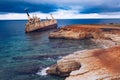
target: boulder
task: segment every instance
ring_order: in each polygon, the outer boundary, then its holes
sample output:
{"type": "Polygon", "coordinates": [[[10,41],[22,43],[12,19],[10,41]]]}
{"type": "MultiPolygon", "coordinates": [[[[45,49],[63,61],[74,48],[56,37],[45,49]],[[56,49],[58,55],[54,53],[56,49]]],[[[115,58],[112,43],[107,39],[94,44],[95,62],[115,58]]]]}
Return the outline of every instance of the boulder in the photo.
{"type": "Polygon", "coordinates": [[[69,61],[65,60],[63,61],[59,61],[56,65],[52,65],[50,68],[50,69],[47,70],[48,75],[49,74],[52,74],[62,76],[69,76],[70,72],[76,70],[78,70],[81,66],[78,62],[71,60],[69,61]]]}
{"type": "Polygon", "coordinates": [[[77,62],[73,60],[66,60],[58,62],[57,67],[58,70],[62,73],[69,73],[74,70],[78,70],[80,68],[80,64],[77,62]]]}
{"type": "Polygon", "coordinates": [[[53,65],[47,70],[48,75],[49,74],[58,75],[57,66],[57,64],[53,65]]]}

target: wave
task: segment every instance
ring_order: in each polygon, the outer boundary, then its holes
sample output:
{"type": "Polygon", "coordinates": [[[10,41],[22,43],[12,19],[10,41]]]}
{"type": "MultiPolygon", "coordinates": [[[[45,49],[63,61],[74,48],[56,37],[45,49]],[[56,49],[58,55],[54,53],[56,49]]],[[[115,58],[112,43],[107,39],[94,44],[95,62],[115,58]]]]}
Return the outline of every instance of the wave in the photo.
{"type": "Polygon", "coordinates": [[[50,67],[46,67],[48,68],[43,68],[41,71],[36,73],[38,75],[42,76],[46,76],[47,74],[46,70],[47,71],[50,67]]]}

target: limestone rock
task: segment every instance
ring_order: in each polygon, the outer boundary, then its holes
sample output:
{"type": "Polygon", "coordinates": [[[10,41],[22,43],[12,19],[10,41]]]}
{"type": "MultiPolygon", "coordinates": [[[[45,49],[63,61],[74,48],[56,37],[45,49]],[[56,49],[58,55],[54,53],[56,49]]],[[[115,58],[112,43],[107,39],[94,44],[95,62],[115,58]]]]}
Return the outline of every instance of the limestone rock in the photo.
{"type": "Polygon", "coordinates": [[[97,49],[82,51],[78,51],[73,54],[67,56],[62,59],[63,60],[75,60],[81,63],[81,68],[79,70],[73,71],[69,74],[71,75],[64,80],[114,80],[112,79],[117,80],[119,80],[120,78],[120,68],[119,70],[120,64],[120,46],[116,47],[115,47],[104,49],[97,49]]]}
{"type": "Polygon", "coordinates": [[[56,63],[55,65],[52,65],[47,71],[48,74],[58,75],[57,67],[56,63]]]}
{"type": "Polygon", "coordinates": [[[66,80],[120,80],[120,67],[119,69],[120,65],[120,46],[116,46],[114,47],[103,49],[97,49],[87,50],[77,51],[72,54],[69,55],[64,57],[60,60],[57,63],[57,64],[53,66],[48,70],[49,74],[54,74],[64,76],[62,75],[66,76],[70,76],[65,79],[66,80]],[[50,73],[50,70],[54,70],[52,71],[50,73]],[[68,74],[69,72],[70,74],[70,75],[68,74]]]}
{"type": "Polygon", "coordinates": [[[74,39],[80,39],[91,38],[96,39],[96,43],[99,44],[104,44],[108,47],[104,47],[103,49],[99,49],[85,50],[74,52],[74,53],[64,57],[60,60],[58,61],[56,65],[50,68],[50,70],[55,70],[53,71],[52,71],[48,74],[52,74],[53,73],[58,75],[62,75],[69,76],[64,80],[120,80],[120,44],[120,28],[118,27],[109,26],[105,27],[105,25],[100,26],[96,25],[73,25],[71,26],[66,27],[59,29],[61,30],[55,31],[57,32],[50,33],[49,37],[52,38],[57,38],[74,39]]]}
{"type": "Polygon", "coordinates": [[[58,75],[63,76],[69,76],[69,74],[71,71],[78,70],[80,68],[80,64],[75,61],[71,60],[69,61],[65,60],[63,61],[59,61],[56,65],[52,65],[50,68],[50,69],[47,70],[47,73],[50,74],[58,75]]]}
{"type": "Polygon", "coordinates": [[[80,68],[80,64],[78,62],[71,60],[63,60],[65,61],[60,61],[57,63],[57,67],[60,72],[63,73],[68,73],[68,75],[71,71],[78,70],[80,68]]]}
{"type": "Polygon", "coordinates": [[[105,34],[105,37],[111,39],[111,40],[116,42],[120,42],[120,35],[110,34],[105,34]]]}
{"type": "MultiPolygon", "coordinates": [[[[69,25],[71,26],[66,26],[56,31],[49,34],[49,38],[56,38],[71,39],[83,39],[87,38],[102,39],[109,39],[110,38],[110,39],[112,38],[105,35],[105,34],[109,34],[113,36],[114,38],[113,34],[114,34],[116,38],[116,33],[118,35],[119,34],[120,36],[120,28],[118,27],[113,27],[107,26],[106,28],[106,25],[101,25],[103,26],[99,25],[69,25]]],[[[118,37],[116,40],[118,41],[118,37]]]]}

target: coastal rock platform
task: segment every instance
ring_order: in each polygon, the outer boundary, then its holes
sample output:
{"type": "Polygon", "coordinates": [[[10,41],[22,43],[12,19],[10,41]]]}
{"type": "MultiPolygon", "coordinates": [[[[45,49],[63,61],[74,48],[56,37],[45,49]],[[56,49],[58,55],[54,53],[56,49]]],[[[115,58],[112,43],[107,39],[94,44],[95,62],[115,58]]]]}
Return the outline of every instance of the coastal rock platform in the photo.
{"type": "Polygon", "coordinates": [[[73,59],[81,63],[82,66],[81,67],[79,70],[73,71],[71,72],[69,77],[65,79],[68,80],[119,80],[120,78],[120,56],[119,58],[120,52],[120,46],[117,47],[105,49],[98,49],[90,50],[82,51],[78,51],[73,54],[70,55],[63,58],[63,60],[66,60],[73,59]]]}
{"type": "Polygon", "coordinates": [[[84,39],[88,38],[101,39],[112,39],[113,41],[113,37],[114,38],[118,38],[116,39],[114,39],[116,41],[117,40],[118,41],[119,40],[118,37],[116,37],[120,35],[120,27],[116,26],[101,25],[69,25],[71,26],[66,26],[59,29],[49,34],[49,37],[50,39],[55,38],[70,39],[84,39]]]}
{"type": "Polygon", "coordinates": [[[64,72],[69,71],[67,72],[71,71],[69,75],[66,76],[70,76],[65,79],[66,80],[120,80],[120,67],[119,69],[120,65],[120,46],[115,46],[115,47],[103,49],[97,49],[87,50],[77,51],[72,54],[69,55],[64,57],[60,60],[58,61],[56,65],[50,67],[50,69],[48,69],[48,73],[51,74],[54,72],[54,74],[65,75],[62,73],[58,73],[63,71],[64,72]],[[69,64],[70,61],[73,64],[69,64]],[[61,64],[65,66],[61,67],[61,64]],[[60,71],[56,73],[56,70],[60,71]],[[62,68],[58,70],[59,67],[60,67],[62,68]],[[50,73],[51,68],[52,70],[50,73]],[[76,64],[77,62],[77,66],[76,64]],[[76,69],[73,69],[74,68],[76,69]]]}
{"type": "Polygon", "coordinates": [[[104,25],[74,25],[70,26],[64,27],[56,31],[57,32],[50,33],[49,38],[55,38],[72,39],[90,39],[92,38],[94,42],[98,44],[108,46],[101,49],[93,49],[87,50],[77,51],[64,57],[60,60],[58,60],[56,64],[50,67],[51,68],[47,70],[48,74],[61,75],[67,76],[65,80],[120,80],[120,27],[104,25]]]}

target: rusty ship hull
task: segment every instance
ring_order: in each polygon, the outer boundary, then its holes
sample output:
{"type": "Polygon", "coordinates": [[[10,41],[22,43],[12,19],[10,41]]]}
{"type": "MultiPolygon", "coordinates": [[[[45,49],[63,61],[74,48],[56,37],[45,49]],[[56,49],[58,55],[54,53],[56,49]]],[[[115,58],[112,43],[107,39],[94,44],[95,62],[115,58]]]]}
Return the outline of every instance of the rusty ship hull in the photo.
{"type": "Polygon", "coordinates": [[[27,26],[25,30],[26,33],[35,32],[46,31],[46,30],[55,29],[57,28],[57,24],[50,24],[52,25],[45,26],[41,28],[39,25],[36,30],[35,28],[30,30],[30,28],[29,30],[27,26]]]}
{"type": "MultiPolygon", "coordinates": [[[[32,21],[32,18],[30,22],[30,19],[26,25],[25,31],[26,33],[38,31],[42,31],[50,29],[54,29],[57,28],[57,20],[53,19],[49,20],[41,21],[39,19],[35,18],[36,19],[32,21]]],[[[33,19],[34,19],[34,18],[33,17],[33,19]]]]}
{"type": "Polygon", "coordinates": [[[26,24],[25,32],[28,33],[37,31],[41,31],[50,29],[57,28],[57,20],[55,19],[54,18],[51,13],[51,19],[48,19],[46,16],[46,20],[43,21],[39,20],[41,19],[36,16],[30,17],[30,16],[27,9],[25,9],[25,11],[27,14],[28,18],[28,22],[26,24]]]}

